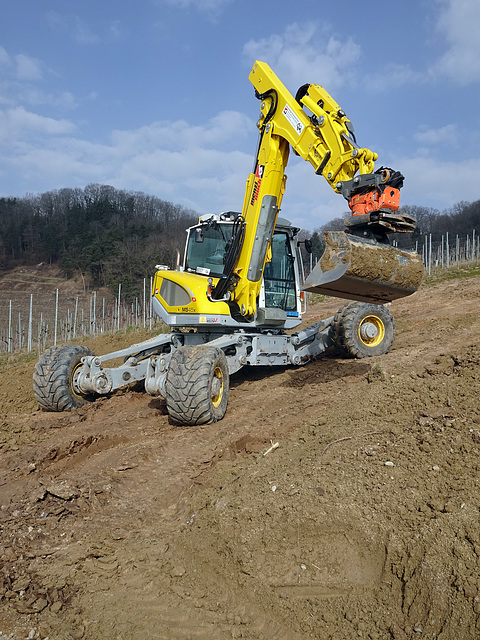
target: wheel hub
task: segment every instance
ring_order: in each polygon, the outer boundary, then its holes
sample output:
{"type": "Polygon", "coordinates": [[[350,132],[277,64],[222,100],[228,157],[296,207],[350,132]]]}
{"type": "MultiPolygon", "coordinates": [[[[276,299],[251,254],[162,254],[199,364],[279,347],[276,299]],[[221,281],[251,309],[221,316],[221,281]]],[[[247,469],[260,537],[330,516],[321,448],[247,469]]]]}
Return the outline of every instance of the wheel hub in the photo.
{"type": "Polygon", "coordinates": [[[212,381],[212,388],[211,386],[212,396],[214,398],[220,394],[222,385],[220,379],[215,377],[212,381]]]}
{"type": "Polygon", "coordinates": [[[363,340],[369,341],[376,338],[378,334],[378,329],[372,322],[366,322],[361,325],[360,334],[363,340]]]}

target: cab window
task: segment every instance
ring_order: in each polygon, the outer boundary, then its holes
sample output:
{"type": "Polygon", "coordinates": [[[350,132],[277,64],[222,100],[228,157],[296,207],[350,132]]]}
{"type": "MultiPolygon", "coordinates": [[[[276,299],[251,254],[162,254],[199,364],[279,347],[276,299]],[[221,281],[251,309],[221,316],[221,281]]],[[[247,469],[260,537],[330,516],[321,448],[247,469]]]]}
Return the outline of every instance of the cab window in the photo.
{"type": "Polygon", "coordinates": [[[188,241],[185,268],[189,271],[210,275],[216,277],[220,277],[223,273],[225,256],[227,248],[232,236],[232,225],[228,224],[219,224],[215,223],[211,225],[202,225],[191,230],[188,241]]]}
{"type": "Polygon", "coordinates": [[[294,263],[294,259],[291,253],[290,244],[288,237],[286,233],[278,232],[274,234],[271,246],[272,252],[272,261],[265,264],[264,277],[265,301],[266,307],[275,307],[280,308],[286,311],[296,311],[296,297],[294,263]]]}

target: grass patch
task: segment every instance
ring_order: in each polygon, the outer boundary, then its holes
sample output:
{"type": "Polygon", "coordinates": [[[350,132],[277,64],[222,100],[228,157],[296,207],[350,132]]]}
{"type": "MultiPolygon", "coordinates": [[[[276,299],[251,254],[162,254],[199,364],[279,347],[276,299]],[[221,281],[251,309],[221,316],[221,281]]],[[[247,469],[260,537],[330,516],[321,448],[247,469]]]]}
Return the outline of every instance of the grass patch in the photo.
{"type": "Polygon", "coordinates": [[[463,265],[459,267],[452,267],[448,269],[437,269],[435,273],[431,273],[430,277],[425,271],[425,275],[423,279],[423,284],[427,286],[434,286],[439,283],[447,281],[467,278],[480,276],[480,265],[463,265]]]}

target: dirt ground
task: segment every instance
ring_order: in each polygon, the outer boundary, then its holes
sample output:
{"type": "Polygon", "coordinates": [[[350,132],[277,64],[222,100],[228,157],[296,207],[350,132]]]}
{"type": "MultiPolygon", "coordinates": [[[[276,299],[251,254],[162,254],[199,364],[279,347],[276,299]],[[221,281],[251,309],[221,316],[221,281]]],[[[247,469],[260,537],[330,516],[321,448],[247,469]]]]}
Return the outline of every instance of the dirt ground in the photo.
{"type": "MultiPolygon", "coordinates": [[[[299,368],[244,370],[233,376],[228,413],[223,421],[209,426],[183,428],[170,424],[163,401],[132,390],[64,415],[36,411],[31,385],[34,363],[18,364],[0,371],[0,630],[4,637],[61,640],[220,640],[238,638],[253,640],[405,640],[410,639],[467,640],[480,638],[480,375],[480,277],[442,282],[391,305],[398,331],[394,347],[387,356],[364,360],[343,360],[332,354],[299,368]]],[[[311,320],[330,316],[342,302],[331,299],[310,309],[311,320]]],[[[125,337],[112,337],[109,344],[96,343],[96,352],[115,349],[125,337]]]]}

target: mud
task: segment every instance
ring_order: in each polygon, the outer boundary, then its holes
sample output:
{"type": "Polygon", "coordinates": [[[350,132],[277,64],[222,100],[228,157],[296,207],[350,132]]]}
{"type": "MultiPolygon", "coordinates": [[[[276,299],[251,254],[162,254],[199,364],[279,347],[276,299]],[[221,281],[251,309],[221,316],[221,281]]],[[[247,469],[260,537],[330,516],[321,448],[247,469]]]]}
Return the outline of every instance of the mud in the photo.
{"type": "Polygon", "coordinates": [[[387,247],[377,246],[370,250],[361,242],[350,241],[351,247],[351,267],[348,274],[366,278],[372,281],[386,282],[391,285],[414,290],[418,288],[422,280],[423,272],[423,265],[419,256],[415,253],[388,246],[387,247]]]}
{"type": "MultiPolygon", "coordinates": [[[[344,276],[350,278],[361,278],[370,283],[377,283],[391,287],[396,287],[410,293],[418,289],[421,283],[423,275],[423,265],[419,256],[414,252],[387,245],[383,245],[367,241],[361,241],[353,236],[342,232],[329,232],[324,234],[326,244],[324,253],[319,263],[322,272],[326,273],[344,265],[349,264],[344,276]]],[[[336,285],[333,281],[332,286],[336,285]]]]}
{"type": "MultiPolygon", "coordinates": [[[[14,638],[168,640],[247,638],[251,640],[321,640],[386,639],[472,640],[480,637],[480,488],[478,482],[480,454],[480,278],[471,278],[428,287],[390,306],[397,325],[397,339],[389,355],[366,360],[342,360],[333,353],[301,368],[244,370],[233,376],[228,413],[222,422],[204,427],[178,428],[169,422],[163,401],[132,390],[67,414],[50,414],[34,410],[31,388],[32,361],[1,372],[0,465],[0,631],[14,638]]],[[[343,302],[331,299],[310,309],[310,321],[330,316],[343,302]]],[[[119,347],[129,337],[117,336],[111,345],[88,345],[98,352],[119,347]]]]}

